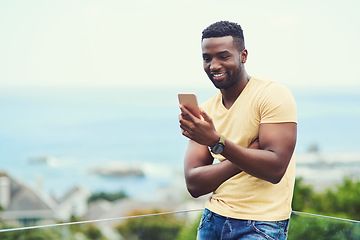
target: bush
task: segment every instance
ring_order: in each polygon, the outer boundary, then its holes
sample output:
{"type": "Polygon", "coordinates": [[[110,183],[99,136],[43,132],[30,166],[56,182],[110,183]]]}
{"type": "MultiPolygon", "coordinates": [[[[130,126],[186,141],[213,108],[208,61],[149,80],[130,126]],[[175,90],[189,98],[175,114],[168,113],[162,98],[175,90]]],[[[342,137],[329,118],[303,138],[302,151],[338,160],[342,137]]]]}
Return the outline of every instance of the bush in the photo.
{"type": "Polygon", "coordinates": [[[39,228],[41,229],[24,230],[16,231],[12,231],[0,233],[0,239],[3,240],[41,240],[58,239],[62,239],[62,237],[58,229],[54,228],[39,228]]]}
{"type": "Polygon", "coordinates": [[[176,239],[177,240],[185,240],[196,239],[197,233],[197,229],[199,225],[202,214],[200,214],[199,218],[197,218],[194,222],[189,225],[184,225],[180,232],[179,233],[176,239]]]}
{"type": "MultiPolygon", "coordinates": [[[[184,225],[184,221],[179,219],[173,214],[166,214],[162,215],[150,216],[130,218],[126,220],[122,223],[114,228],[126,239],[151,240],[169,240],[175,239],[183,225],[184,225]]],[[[154,213],[159,213],[159,211],[155,210],[154,211],[142,212],[137,211],[132,213],[132,216],[149,214],[154,213]]]]}
{"type": "MultiPolygon", "coordinates": [[[[303,184],[303,180],[301,178],[296,180],[294,191],[293,205],[293,209],[298,211],[321,214],[323,215],[351,219],[360,219],[360,202],[359,198],[360,194],[360,182],[347,178],[344,179],[342,183],[326,190],[318,193],[313,190],[312,186],[303,184]]],[[[313,216],[297,216],[295,213],[291,218],[289,234],[288,240],[317,239],[334,239],[339,240],[360,239],[360,225],[356,223],[313,216]]]]}
{"type": "Polygon", "coordinates": [[[288,240],[299,240],[310,239],[343,240],[354,240],[360,239],[360,226],[354,223],[331,219],[309,216],[299,216],[293,215],[291,219],[288,240]]]}

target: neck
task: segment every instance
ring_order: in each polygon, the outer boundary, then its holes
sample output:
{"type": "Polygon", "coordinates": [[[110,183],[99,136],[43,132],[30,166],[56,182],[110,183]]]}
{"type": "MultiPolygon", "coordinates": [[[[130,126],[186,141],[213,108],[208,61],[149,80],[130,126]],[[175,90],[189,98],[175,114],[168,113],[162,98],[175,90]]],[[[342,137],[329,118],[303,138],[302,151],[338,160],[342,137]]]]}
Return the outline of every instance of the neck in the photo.
{"type": "Polygon", "coordinates": [[[238,81],[238,84],[237,84],[232,87],[228,89],[220,89],[220,90],[222,94],[222,100],[225,107],[225,108],[229,109],[233,104],[242,92],[243,90],[246,86],[251,77],[245,72],[244,71],[243,77],[242,75],[240,81],[238,81]]]}

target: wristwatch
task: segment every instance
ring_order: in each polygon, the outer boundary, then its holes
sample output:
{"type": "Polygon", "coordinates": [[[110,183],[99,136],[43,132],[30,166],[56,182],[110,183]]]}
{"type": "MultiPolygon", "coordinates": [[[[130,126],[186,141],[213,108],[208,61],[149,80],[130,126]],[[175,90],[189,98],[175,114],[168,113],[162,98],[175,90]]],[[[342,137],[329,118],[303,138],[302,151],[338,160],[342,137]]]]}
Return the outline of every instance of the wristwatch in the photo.
{"type": "Polygon", "coordinates": [[[210,147],[211,152],[215,154],[221,154],[223,152],[225,145],[225,137],[222,135],[221,134],[219,142],[215,143],[212,147],[210,147]]]}

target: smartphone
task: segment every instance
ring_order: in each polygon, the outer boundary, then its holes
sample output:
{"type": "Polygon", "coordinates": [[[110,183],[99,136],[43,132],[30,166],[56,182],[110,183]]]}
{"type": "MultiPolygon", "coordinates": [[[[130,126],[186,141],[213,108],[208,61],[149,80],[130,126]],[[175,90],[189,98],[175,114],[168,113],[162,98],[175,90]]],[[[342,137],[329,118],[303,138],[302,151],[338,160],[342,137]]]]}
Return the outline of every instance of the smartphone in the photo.
{"type": "Polygon", "coordinates": [[[192,93],[179,93],[178,95],[179,103],[184,106],[195,116],[199,118],[200,118],[200,112],[196,95],[192,93]]]}

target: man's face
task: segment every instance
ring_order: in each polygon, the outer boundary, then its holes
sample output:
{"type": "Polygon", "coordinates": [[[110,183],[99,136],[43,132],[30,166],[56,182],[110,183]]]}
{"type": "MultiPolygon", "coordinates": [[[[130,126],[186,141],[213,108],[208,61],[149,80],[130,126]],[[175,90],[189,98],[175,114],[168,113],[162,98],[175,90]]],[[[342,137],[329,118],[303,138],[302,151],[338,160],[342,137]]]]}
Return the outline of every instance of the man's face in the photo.
{"type": "Polygon", "coordinates": [[[239,83],[242,70],[243,69],[242,64],[241,55],[238,49],[234,43],[232,36],[225,36],[227,37],[207,38],[203,39],[202,43],[203,65],[205,71],[210,79],[217,88],[222,89],[227,89],[233,86],[237,83],[239,83]]]}

